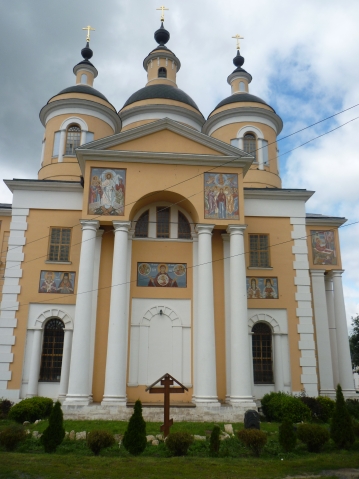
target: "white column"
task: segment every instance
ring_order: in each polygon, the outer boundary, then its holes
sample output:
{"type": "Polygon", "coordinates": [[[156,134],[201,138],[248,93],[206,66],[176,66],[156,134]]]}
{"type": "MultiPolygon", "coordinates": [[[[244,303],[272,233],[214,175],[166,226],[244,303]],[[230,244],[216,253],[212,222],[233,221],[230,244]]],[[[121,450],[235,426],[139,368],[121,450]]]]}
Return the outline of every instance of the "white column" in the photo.
{"type": "Polygon", "coordinates": [[[63,162],[63,157],[65,153],[65,146],[66,134],[66,130],[61,130],[59,143],[59,147],[58,162],[63,162]]]}
{"type": "Polygon", "coordinates": [[[193,282],[193,296],[192,313],[193,317],[192,322],[192,329],[194,349],[193,360],[193,374],[192,383],[193,387],[192,400],[194,403],[196,399],[196,384],[197,358],[195,349],[197,345],[196,332],[196,328],[198,312],[198,304],[197,300],[198,296],[198,241],[198,235],[196,232],[192,232],[193,246],[192,258],[193,258],[192,268],[193,282]]]}
{"type": "Polygon", "coordinates": [[[246,225],[229,225],[227,231],[230,235],[230,307],[231,361],[231,372],[230,403],[233,405],[245,405],[249,407],[255,407],[252,392],[251,359],[248,337],[248,324],[246,274],[244,244],[243,236],[246,225]]]}
{"type": "Polygon", "coordinates": [[[61,371],[61,375],[59,389],[59,399],[64,400],[66,396],[68,389],[69,376],[70,368],[71,357],[72,335],[72,330],[64,329],[64,341],[62,362],[61,371]]]}
{"type": "Polygon", "coordinates": [[[327,304],[328,317],[329,331],[331,351],[332,361],[333,376],[334,388],[339,382],[338,358],[337,345],[337,341],[335,320],[334,303],[333,285],[331,273],[327,273],[325,276],[326,300],[327,304]]]}
{"type": "Polygon", "coordinates": [[[68,391],[64,405],[88,405],[91,401],[90,375],[91,355],[91,327],[93,286],[94,266],[94,259],[96,243],[96,233],[99,226],[99,221],[93,220],[80,220],[82,227],[82,238],[78,279],[76,310],[75,316],[70,369],[69,386],[68,391]]]}
{"type": "Polygon", "coordinates": [[[38,383],[39,377],[41,356],[42,336],[42,329],[37,329],[33,331],[33,338],[31,358],[28,384],[27,395],[28,398],[32,397],[37,396],[38,390],[38,383]]]}
{"type": "Polygon", "coordinates": [[[264,166],[263,151],[262,147],[263,147],[263,140],[258,138],[257,142],[258,144],[258,148],[257,153],[256,151],[258,164],[260,170],[264,170],[264,166]]]}
{"type": "Polygon", "coordinates": [[[284,391],[284,382],[283,365],[282,342],[281,333],[273,333],[274,341],[274,372],[275,392],[284,391]]]}
{"type": "Polygon", "coordinates": [[[310,270],[311,276],[312,290],[315,322],[317,350],[318,364],[320,383],[320,395],[335,396],[331,354],[329,328],[328,315],[324,279],[325,270],[310,270]]]}
{"type": "Polygon", "coordinates": [[[224,280],[224,289],[225,311],[225,334],[226,356],[226,402],[229,402],[230,396],[231,374],[231,357],[230,353],[231,349],[231,334],[230,323],[231,319],[230,310],[230,245],[229,241],[230,235],[228,234],[222,234],[223,244],[224,280]]]}
{"type": "Polygon", "coordinates": [[[197,286],[197,317],[195,325],[195,343],[196,371],[195,375],[196,385],[196,395],[195,400],[197,404],[216,406],[220,405],[218,401],[216,379],[216,363],[215,340],[214,315],[214,302],[212,256],[212,232],[214,225],[203,224],[199,224],[195,227],[198,234],[198,272],[197,277],[198,281],[197,286]]]}
{"type": "Polygon", "coordinates": [[[86,143],[86,134],[87,132],[83,130],[81,131],[80,146],[86,143]]]}
{"type": "Polygon", "coordinates": [[[113,221],[115,237],[113,259],[110,310],[106,367],[104,396],[101,404],[126,406],[126,386],[128,330],[127,281],[127,267],[128,233],[131,223],[122,221],[113,221]]]}
{"type": "Polygon", "coordinates": [[[342,273],[345,271],[339,270],[333,270],[332,272],[334,296],[334,306],[336,327],[339,377],[339,382],[342,388],[344,396],[348,396],[355,395],[354,383],[349,345],[347,324],[346,319],[345,307],[342,284],[342,273]]]}

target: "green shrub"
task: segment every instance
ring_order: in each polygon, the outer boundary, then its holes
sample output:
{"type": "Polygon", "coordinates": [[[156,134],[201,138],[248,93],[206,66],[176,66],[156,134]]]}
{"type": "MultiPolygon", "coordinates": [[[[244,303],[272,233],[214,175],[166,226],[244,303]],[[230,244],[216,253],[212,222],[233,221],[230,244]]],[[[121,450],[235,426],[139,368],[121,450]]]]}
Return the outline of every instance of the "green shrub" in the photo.
{"type": "Polygon", "coordinates": [[[262,431],[255,429],[245,429],[238,432],[238,437],[241,442],[248,448],[252,451],[255,456],[259,456],[267,441],[267,434],[262,431]]]}
{"type": "Polygon", "coordinates": [[[52,409],[49,419],[49,425],[44,431],[41,437],[41,442],[44,446],[45,452],[50,453],[55,452],[57,448],[62,442],[65,436],[65,430],[63,426],[63,414],[61,409],[61,405],[59,401],[57,401],[52,409]]]}
{"type": "Polygon", "coordinates": [[[40,397],[34,397],[32,398],[25,399],[11,407],[8,418],[13,420],[19,423],[23,423],[25,421],[33,422],[39,419],[44,419],[50,416],[53,404],[53,400],[48,398],[40,397]]]}
{"type": "Polygon", "coordinates": [[[125,448],[130,454],[135,455],[139,455],[145,450],[147,442],[146,433],[146,424],[142,416],[142,405],[140,400],[137,400],[134,407],[134,412],[131,417],[129,422],[128,427],[124,435],[123,444],[125,448]]]}
{"type": "Polygon", "coordinates": [[[115,442],[113,435],[106,431],[100,430],[92,430],[87,436],[87,444],[96,457],[97,457],[102,449],[112,446],[115,442]]]}
{"type": "Polygon", "coordinates": [[[168,449],[172,455],[177,456],[185,456],[187,453],[190,446],[194,442],[193,436],[186,432],[176,432],[168,435],[165,444],[168,449]]]}
{"type": "Polygon", "coordinates": [[[299,439],[304,443],[305,443],[309,452],[320,452],[325,443],[329,440],[330,436],[328,431],[323,427],[317,424],[300,424],[297,429],[297,434],[299,439]]]}
{"type": "Polygon", "coordinates": [[[314,420],[321,420],[321,408],[320,404],[317,400],[317,398],[305,396],[300,396],[299,398],[303,404],[304,404],[310,409],[311,413],[311,419],[314,420]]]}
{"type": "Polygon", "coordinates": [[[261,399],[262,409],[264,414],[269,421],[274,421],[281,422],[285,419],[295,422],[307,421],[311,419],[311,411],[299,398],[283,392],[272,392],[266,395],[261,399]]]}
{"type": "Polygon", "coordinates": [[[320,396],[316,399],[319,403],[321,408],[320,417],[321,421],[328,423],[331,418],[335,408],[335,401],[327,397],[323,396],[320,396]]]}
{"type": "Polygon", "coordinates": [[[281,446],[285,452],[290,452],[295,448],[297,440],[297,436],[294,427],[293,423],[289,420],[284,420],[280,426],[279,427],[279,442],[281,446]]]}
{"type": "Polygon", "coordinates": [[[0,432],[0,444],[5,447],[6,451],[13,451],[20,442],[25,440],[26,434],[24,427],[21,425],[14,424],[7,427],[0,432]]]}
{"type": "Polygon", "coordinates": [[[347,399],[346,401],[346,405],[349,412],[351,416],[352,416],[356,419],[359,420],[359,400],[357,399],[347,399]]]}
{"type": "Polygon", "coordinates": [[[359,424],[358,422],[354,422],[353,424],[353,428],[354,434],[358,439],[359,437],[359,424]]]}
{"type": "Polygon", "coordinates": [[[215,425],[212,431],[210,438],[210,455],[214,457],[217,457],[219,452],[220,446],[220,427],[217,425],[215,425]]]}
{"type": "Polygon", "coordinates": [[[355,440],[354,432],[353,427],[353,422],[346,405],[343,395],[342,390],[340,385],[338,384],[336,391],[336,403],[334,411],[332,416],[331,427],[331,437],[334,442],[339,449],[343,448],[348,449],[351,447],[355,440]]]}
{"type": "Polygon", "coordinates": [[[0,419],[6,419],[8,416],[10,410],[14,403],[7,399],[2,399],[1,397],[0,402],[0,419]]]}

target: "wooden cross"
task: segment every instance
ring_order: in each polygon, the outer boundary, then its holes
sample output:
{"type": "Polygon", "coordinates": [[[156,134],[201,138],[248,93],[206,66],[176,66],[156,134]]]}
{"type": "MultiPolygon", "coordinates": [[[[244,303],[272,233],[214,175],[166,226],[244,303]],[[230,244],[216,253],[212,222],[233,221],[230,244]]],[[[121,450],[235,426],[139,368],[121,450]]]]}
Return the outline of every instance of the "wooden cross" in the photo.
{"type": "Polygon", "coordinates": [[[161,17],[160,21],[163,22],[164,22],[165,18],[164,17],[164,12],[165,10],[169,10],[170,9],[163,7],[165,6],[162,6],[156,9],[157,10],[161,10],[161,17]]]}
{"type": "Polygon", "coordinates": [[[86,41],[89,42],[90,42],[90,31],[95,31],[95,29],[90,26],[88,26],[81,29],[86,30],[87,30],[87,36],[86,41]]]}
{"type": "Polygon", "coordinates": [[[169,419],[170,411],[170,394],[177,393],[183,393],[188,390],[187,388],[174,378],[166,372],[166,374],[153,383],[153,384],[146,389],[150,394],[164,394],[164,424],[159,429],[164,433],[164,437],[168,436],[170,428],[173,424],[173,419],[169,419]],[[169,387],[175,383],[180,387],[169,387]],[[159,382],[163,387],[155,387],[159,382]]]}
{"type": "Polygon", "coordinates": [[[244,39],[244,37],[242,37],[238,34],[237,34],[234,36],[231,37],[237,40],[237,50],[240,50],[240,44],[239,40],[242,39],[244,39]]]}

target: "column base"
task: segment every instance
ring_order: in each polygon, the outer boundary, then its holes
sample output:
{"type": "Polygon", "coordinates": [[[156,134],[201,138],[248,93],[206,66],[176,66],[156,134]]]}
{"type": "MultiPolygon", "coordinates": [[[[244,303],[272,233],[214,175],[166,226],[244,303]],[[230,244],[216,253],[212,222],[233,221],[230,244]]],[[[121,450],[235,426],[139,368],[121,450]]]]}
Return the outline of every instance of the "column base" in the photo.
{"type": "Polygon", "coordinates": [[[33,394],[29,393],[30,394],[26,394],[26,398],[32,398],[37,396],[37,394],[33,394]]]}
{"type": "Polygon", "coordinates": [[[257,409],[257,406],[254,400],[253,396],[247,396],[239,397],[235,396],[237,397],[229,397],[229,399],[228,403],[233,407],[239,407],[249,409],[257,409]]]}
{"type": "Polygon", "coordinates": [[[86,406],[90,405],[93,401],[92,396],[86,395],[67,395],[63,403],[64,406],[86,406]]]}
{"type": "Polygon", "coordinates": [[[322,396],[325,396],[330,398],[334,398],[336,397],[336,393],[335,389],[320,389],[319,393],[321,397],[322,396]]]}
{"type": "Polygon", "coordinates": [[[206,407],[220,407],[221,405],[219,401],[218,402],[218,397],[214,396],[197,396],[194,398],[192,398],[192,402],[194,403],[199,407],[203,406],[206,407]]]}
{"type": "Polygon", "coordinates": [[[353,398],[357,399],[359,395],[357,394],[355,389],[354,388],[352,389],[342,389],[343,395],[345,399],[353,398]]]}
{"type": "Polygon", "coordinates": [[[126,407],[127,403],[127,398],[122,396],[104,396],[102,402],[101,401],[101,406],[115,406],[126,407]]]}

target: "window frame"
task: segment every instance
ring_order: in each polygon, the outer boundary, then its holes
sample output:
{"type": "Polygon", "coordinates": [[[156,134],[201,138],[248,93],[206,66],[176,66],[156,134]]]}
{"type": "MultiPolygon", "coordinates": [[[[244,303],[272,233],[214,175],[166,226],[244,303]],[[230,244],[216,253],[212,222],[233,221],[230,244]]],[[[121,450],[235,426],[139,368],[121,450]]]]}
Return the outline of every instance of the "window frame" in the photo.
{"type": "Polygon", "coordinates": [[[258,140],[257,136],[254,132],[250,132],[250,131],[244,134],[242,138],[243,147],[243,151],[244,151],[248,154],[254,157],[254,162],[257,163],[258,163],[258,157],[257,153],[258,145],[258,140]],[[250,136],[254,138],[254,140],[251,139],[251,140],[248,139],[247,141],[254,141],[254,150],[252,149],[249,150],[251,151],[247,151],[246,149],[246,137],[250,136]]]}
{"type": "Polygon", "coordinates": [[[49,240],[47,257],[47,261],[55,262],[57,263],[70,262],[71,245],[72,237],[72,228],[68,227],[60,226],[50,226],[49,240]],[[56,243],[52,242],[52,231],[58,229],[60,229],[60,243],[56,243]],[[68,243],[62,243],[62,230],[69,230],[70,234],[69,241],[68,243]],[[67,259],[59,259],[61,254],[61,246],[68,246],[68,252],[67,259]],[[50,257],[51,251],[51,247],[53,246],[59,246],[57,255],[57,259],[54,259],[50,257]]]}
{"type": "Polygon", "coordinates": [[[248,249],[249,253],[249,267],[252,268],[262,269],[263,268],[271,268],[270,242],[270,235],[267,233],[249,233],[248,236],[248,241],[249,245],[248,249]],[[251,237],[255,237],[253,236],[258,236],[258,241],[260,241],[260,237],[263,236],[267,238],[267,245],[266,249],[260,249],[260,242],[259,245],[259,249],[252,249],[251,246],[251,237]],[[267,264],[263,264],[262,265],[260,253],[262,252],[266,252],[267,256],[267,264]],[[253,253],[257,253],[257,263],[255,264],[252,263],[252,254],[255,254],[253,253]]]}
{"type": "Polygon", "coordinates": [[[159,67],[158,70],[158,78],[167,78],[167,69],[164,67],[159,67]],[[162,74],[164,71],[165,75],[160,75],[160,71],[162,74]]]}
{"type": "MultiPolygon", "coordinates": [[[[163,239],[171,239],[171,207],[169,206],[156,206],[156,238],[163,239]],[[168,212],[168,236],[163,236],[164,233],[159,233],[159,225],[160,223],[158,213],[160,212],[164,212],[164,211],[168,212]]],[[[163,223],[165,222],[160,222],[163,223]]]]}
{"type": "Polygon", "coordinates": [[[71,123],[71,124],[67,126],[66,131],[65,139],[64,152],[64,156],[69,156],[73,157],[76,156],[76,150],[80,145],[81,147],[81,138],[82,130],[80,125],[76,123],[71,123]],[[72,129],[73,127],[77,127],[80,131],[78,132],[79,134],[79,145],[74,148],[72,148],[73,152],[74,153],[69,153],[67,152],[68,148],[68,139],[71,127],[72,129]]]}
{"type": "Polygon", "coordinates": [[[268,323],[261,321],[254,324],[251,331],[252,333],[252,353],[253,375],[253,385],[271,385],[275,384],[274,377],[274,350],[273,331],[268,323]],[[268,333],[254,331],[255,328],[263,325],[268,329],[268,333]],[[263,350],[269,346],[270,350],[270,358],[263,353],[263,350]],[[269,344],[263,344],[263,336],[269,336],[269,344]],[[270,364],[270,370],[263,367],[270,364]],[[255,354],[259,348],[260,350],[260,355],[255,354]],[[262,379],[258,379],[258,375],[262,377],[262,379]],[[260,339],[256,339],[256,337],[260,336],[260,339]],[[258,344],[254,344],[256,340],[258,344]],[[259,365],[259,368],[255,367],[259,365]]]}
{"type": "Polygon", "coordinates": [[[44,382],[49,383],[60,382],[64,348],[65,324],[59,317],[52,317],[45,323],[43,330],[43,335],[40,364],[39,377],[39,382],[44,382]],[[53,322],[57,322],[62,324],[62,328],[57,328],[50,329],[49,326],[53,322]],[[60,364],[54,365],[55,362],[61,355],[60,364]],[[55,353],[61,346],[61,354],[55,353]],[[50,366],[45,365],[50,362],[50,366]],[[60,329],[63,331],[59,334],[60,329]],[[44,351],[45,347],[48,350],[44,351]],[[61,337],[59,342],[59,336],[61,337]]]}
{"type": "Polygon", "coordinates": [[[150,209],[147,209],[142,213],[136,221],[135,229],[134,233],[134,237],[137,238],[148,238],[149,234],[150,213],[150,209]],[[142,234],[137,235],[136,232],[137,232],[137,228],[142,218],[146,216],[144,215],[147,215],[147,231],[146,235],[142,234]]]}
{"type": "Polygon", "coordinates": [[[191,227],[190,223],[184,213],[179,210],[178,211],[177,220],[178,224],[177,233],[177,239],[188,239],[188,240],[192,239],[192,234],[191,227]],[[188,226],[189,232],[181,233],[180,230],[180,218],[183,218],[183,224],[187,224],[185,225],[188,226]]]}

